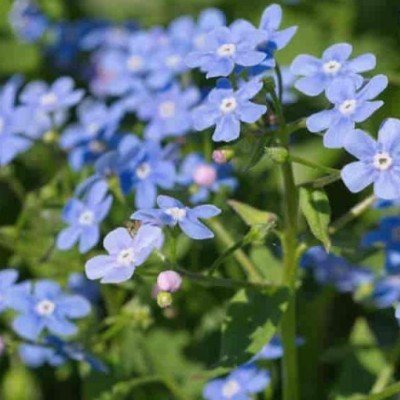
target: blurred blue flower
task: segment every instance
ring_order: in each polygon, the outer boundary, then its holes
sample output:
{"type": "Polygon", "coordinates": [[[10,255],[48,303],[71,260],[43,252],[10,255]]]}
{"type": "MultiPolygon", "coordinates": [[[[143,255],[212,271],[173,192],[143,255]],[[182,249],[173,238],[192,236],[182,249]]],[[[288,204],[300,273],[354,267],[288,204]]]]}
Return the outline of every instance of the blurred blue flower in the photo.
{"type": "Polygon", "coordinates": [[[206,400],[251,400],[254,394],[261,392],[269,385],[271,379],[268,371],[259,369],[253,364],[245,364],[232,371],[230,374],[223,378],[214,379],[206,385],[203,391],[203,395],[206,400]]]}
{"type": "Polygon", "coordinates": [[[82,200],[76,199],[70,199],[66,205],[62,213],[62,220],[70,226],[61,231],[58,236],[56,242],[58,250],[66,250],[72,248],[79,240],[79,252],[86,253],[98,243],[100,236],[100,229],[99,225],[106,217],[112,205],[112,196],[107,194],[108,189],[107,185],[102,182],[98,182],[97,184],[93,185],[82,200]]]}
{"type": "Polygon", "coordinates": [[[19,313],[14,320],[12,325],[14,330],[22,337],[29,340],[37,340],[42,331],[46,329],[56,335],[66,336],[75,334],[78,331],[76,325],[69,321],[72,319],[78,319],[84,317],[90,313],[91,308],[89,302],[81,296],[64,294],[59,286],[56,282],[48,280],[41,280],[34,284],[32,293],[17,291],[12,294],[11,303],[13,309],[19,313]]]}
{"type": "MultiPolygon", "coordinates": [[[[255,355],[252,361],[265,360],[276,360],[282,358],[284,352],[283,347],[282,341],[279,336],[275,335],[260,351],[260,352],[255,355]]],[[[300,346],[304,344],[304,339],[297,337],[296,340],[296,346],[300,346]]]]}
{"type": "Polygon", "coordinates": [[[27,150],[32,145],[32,141],[29,138],[21,135],[26,133],[29,122],[29,114],[21,107],[17,107],[15,103],[16,99],[16,94],[21,82],[21,80],[17,75],[8,81],[1,89],[0,94],[0,167],[5,165],[12,161],[17,155],[27,150]]]}
{"type": "Polygon", "coordinates": [[[250,101],[262,88],[262,82],[255,80],[242,84],[238,90],[234,91],[229,82],[225,80],[219,80],[217,87],[210,92],[206,101],[193,111],[194,128],[200,131],[215,125],[216,127],[212,139],[215,141],[223,141],[227,142],[232,141],[238,138],[240,134],[240,122],[253,123],[257,121],[267,110],[266,105],[255,104],[250,101]]]}
{"type": "Polygon", "coordinates": [[[399,302],[400,298],[400,275],[392,275],[379,279],[375,284],[374,289],[372,295],[372,299],[375,305],[379,308],[387,308],[395,305],[399,302]]]}
{"type": "Polygon", "coordinates": [[[227,27],[218,27],[207,34],[204,39],[205,45],[199,50],[194,51],[188,54],[186,58],[186,64],[192,68],[199,67],[203,72],[207,73],[206,77],[209,78],[223,76],[227,76],[233,72],[235,65],[243,67],[250,67],[261,63],[267,57],[264,52],[257,50],[257,46],[267,40],[267,34],[257,29],[247,21],[239,20],[227,27]]]}
{"type": "Polygon", "coordinates": [[[352,60],[349,60],[352,50],[352,45],[345,43],[339,43],[332,46],[325,50],[321,60],[311,55],[300,55],[295,58],[291,66],[291,71],[294,75],[303,76],[295,82],[295,87],[301,92],[309,96],[315,96],[321,93],[325,90],[338,78],[348,78],[354,81],[357,88],[362,85],[363,79],[360,73],[372,70],[376,64],[376,59],[374,55],[369,53],[357,57],[352,60]]]}
{"type": "Polygon", "coordinates": [[[345,184],[351,192],[358,192],[362,190],[372,183],[374,184],[374,192],[377,197],[388,200],[392,200],[400,198],[400,169],[399,171],[400,160],[399,152],[400,146],[400,120],[392,118],[388,118],[382,125],[378,134],[378,140],[376,141],[363,131],[357,129],[353,135],[348,136],[344,148],[351,154],[360,160],[346,165],[340,173],[345,184]]]}
{"type": "Polygon", "coordinates": [[[396,273],[400,273],[400,217],[394,216],[389,217],[385,217],[380,220],[379,228],[366,234],[363,238],[362,242],[363,246],[369,247],[375,245],[379,245],[384,246],[386,259],[385,262],[385,268],[387,273],[391,274],[396,273]]]}
{"type": "Polygon", "coordinates": [[[40,345],[24,343],[19,346],[18,351],[20,357],[24,364],[32,368],[37,368],[47,364],[54,367],[64,364],[66,360],[61,356],[52,348],[40,345]]]}
{"type": "Polygon", "coordinates": [[[349,135],[355,135],[354,130],[356,124],[364,121],[383,105],[383,101],[371,101],[383,91],[388,86],[388,78],[384,75],[378,75],[374,77],[359,90],[353,80],[347,78],[339,79],[327,89],[326,94],[327,98],[334,106],[334,108],[316,113],[307,118],[307,127],[310,132],[317,132],[326,131],[324,135],[324,146],[330,148],[339,148],[344,146],[346,139],[349,135]]]}
{"type": "Polygon", "coordinates": [[[68,280],[68,288],[72,293],[83,296],[92,303],[96,303],[100,298],[100,289],[97,283],[91,281],[86,278],[84,274],[80,273],[70,273],[68,280]]]}
{"type": "Polygon", "coordinates": [[[355,292],[362,284],[370,283],[373,279],[373,275],[372,271],[362,267],[351,265],[348,261],[341,257],[326,252],[321,245],[310,248],[303,256],[301,262],[302,267],[311,271],[316,281],[322,285],[330,285],[334,287],[340,292],[355,292]]]}
{"type": "Polygon", "coordinates": [[[17,290],[26,290],[28,286],[24,285],[23,286],[16,284],[18,277],[18,272],[13,269],[4,269],[0,271],[0,313],[7,309],[11,307],[11,302],[10,304],[12,294],[17,290]]]}
{"type": "Polygon", "coordinates": [[[202,223],[198,219],[208,219],[220,214],[221,210],[212,205],[202,205],[191,208],[183,205],[180,201],[168,196],[161,195],[157,197],[157,203],[160,209],[147,209],[139,210],[132,214],[131,219],[138,220],[146,224],[151,224],[157,226],[164,226],[166,225],[172,227],[178,225],[186,235],[193,239],[200,240],[212,238],[214,237],[213,232],[202,223]]]}
{"type": "Polygon", "coordinates": [[[47,18],[40,9],[35,0],[14,0],[11,10],[8,16],[9,21],[15,33],[23,40],[27,42],[36,42],[41,39],[48,28],[50,24],[47,18]]]}
{"type": "Polygon", "coordinates": [[[211,192],[215,193],[219,192],[221,188],[228,188],[233,191],[237,185],[237,179],[232,176],[233,172],[232,166],[227,163],[222,164],[212,163],[205,161],[204,157],[196,153],[190,154],[183,160],[178,177],[178,183],[185,186],[190,186],[190,191],[191,195],[190,200],[193,203],[197,203],[205,201],[209,198],[211,192]]]}
{"type": "Polygon", "coordinates": [[[136,268],[145,262],[146,260],[154,250],[161,247],[163,242],[163,235],[161,229],[155,226],[145,225],[140,227],[136,234],[132,237],[129,231],[124,228],[118,228],[110,232],[105,238],[103,244],[109,255],[102,255],[96,256],[87,261],[85,268],[87,277],[92,280],[99,279],[101,283],[121,283],[131,278],[136,268]]]}
{"type": "Polygon", "coordinates": [[[121,102],[117,102],[108,108],[103,102],[92,100],[85,100],[78,108],[78,123],[68,126],[63,133],[60,139],[60,146],[68,152],[69,163],[74,170],[79,170],[86,164],[91,163],[98,159],[104,153],[117,147],[120,138],[115,133],[124,114],[125,109],[121,102]]]}

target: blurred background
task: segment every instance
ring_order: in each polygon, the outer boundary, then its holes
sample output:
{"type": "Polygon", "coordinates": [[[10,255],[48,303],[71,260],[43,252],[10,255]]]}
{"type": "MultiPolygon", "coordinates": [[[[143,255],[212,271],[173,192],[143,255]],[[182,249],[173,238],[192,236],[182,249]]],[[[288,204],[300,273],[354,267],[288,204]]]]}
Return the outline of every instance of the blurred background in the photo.
{"type": "MultiPolygon", "coordinates": [[[[300,53],[320,54],[328,46],[337,42],[350,42],[353,46],[355,55],[371,52],[377,56],[377,67],[374,72],[389,75],[390,85],[383,95],[385,105],[363,126],[374,133],[384,117],[400,117],[400,0],[288,0],[278,2],[284,9],[283,27],[298,25],[298,31],[293,40],[277,57],[281,65],[287,65],[300,53]]],[[[299,329],[306,342],[301,351],[301,369],[304,400],[319,400],[327,398],[327,392],[333,388],[344,398],[374,380],[374,370],[385,364],[378,350],[368,355],[369,366],[361,365],[358,357],[345,346],[351,334],[356,335],[357,345],[370,347],[372,341],[369,330],[360,324],[354,332],[354,323],[361,315],[368,318],[378,340],[389,346],[395,341],[398,328],[391,313],[370,314],[353,303],[350,297],[340,296],[328,289],[317,293],[307,286],[302,295],[299,329]]],[[[172,320],[161,315],[158,309],[153,316],[159,328],[137,337],[134,328],[127,331],[121,340],[124,346],[113,359],[118,367],[117,380],[147,371],[146,362],[152,363],[151,371],[176,370],[185,381],[184,372],[190,371],[192,376],[214,361],[219,353],[217,332],[223,313],[219,306],[231,293],[215,294],[201,288],[194,297],[188,292],[178,305],[180,318],[172,320]],[[145,347],[148,359],[142,354],[145,347]]],[[[34,200],[24,194],[46,188],[60,162],[45,149],[35,149],[0,172],[0,234],[0,266],[19,263],[26,276],[54,276],[64,278],[61,270],[82,271],[85,258],[76,254],[58,254],[48,263],[37,264],[33,261],[45,251],[54,228],[35,208],[34,200]],[[29,200],[33,203],[29,213],[24,218],[29,221],[29,228],[11,244],[5,228],[14,225],[29,200]]],[[[206,7],[218,7],[225,12],[229,21],[243,17],[257,25],[264,8],[272,2],[264,0],[38,0],[38,4],[47,15],[56,20],[73,21],[93,19],[118,21],[122,23],[132,21],[140,26],[166,25],[176,17],[186,14],[195,16],[206,7]]],[[[31,372],[12,360],[7,362],[0,361],[1,399],[7,400],[66,399],[92,399],[116,381],[116,376],[91,375],[72,366],[56,371],[49,369],[31,372]]],[[[12,0],[0,0],[0,76],[2,83],[14,73],[21,73],[28,79],[52,79],[68,70],[69,63],[74,57],[77,31],[64,29],[65,60],[58,65],[50,62],[52,56],[37,45],[22,42],[14,36],[7,20],[12,0]]],[[[342,166],[346,158],[342,151],[323,149],[319,138],[305,141],[299,139],[297,151],[329,166],[342,166]]],[[[342,214],[361,198],[350,194],[339,181],[328,188],[334,218],[342,214]]],[[[321,100],[300,99],[300,103],[290,106],[287,113],[294,118],[304,116],[325,106],[321,100]]],[[[135,394],[112,398],[163,400],[171,398],[155,384],[146,389],[138,389],[135,394]]],[[[356,242],[369,223],[373,224],[377,217],[373,212],[343,235],[342,242],[356,242]]],[[[265,196],[274,192],[276,180],[271,179],[271,188],[253,193],[252,204],[265,209],[265,196]]],[[[236,195],[240,200],[258,176],[265,173],[261,166],[250,178],[240,177],[242,189],[236,195]]],[[[253,256],[276,267],[277,261],[269,253],[255,252],[253,256]]],[[[299,168],[296,172],[298,180],[312,179],[313,172],[299,168]]],[[[376,269],[381,268],[382,256],[364,262],[376,269]]],[[[195,393],[199,393],[198,381],[184,382],[195,393]]],[[[125,218],[116,212],[113,217],[116,222],[125,218]]],[[[71,176],[70,188],[72,192],[75,177],[71,176]]],[[[199,254],[202,248],[196,247],[195,254],[199,254]]]]}

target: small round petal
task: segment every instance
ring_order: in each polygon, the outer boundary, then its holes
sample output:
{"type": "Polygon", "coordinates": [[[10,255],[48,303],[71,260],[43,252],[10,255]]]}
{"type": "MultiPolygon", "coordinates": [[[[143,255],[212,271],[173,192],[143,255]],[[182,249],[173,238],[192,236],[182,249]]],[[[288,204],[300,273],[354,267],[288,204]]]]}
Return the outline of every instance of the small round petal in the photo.
{"type": "Polygon", "coordinates": [[[344,118],[342,118],[337,121],[331,124],[329,128],[324,135],[323,140],[324,146],[328,148],[339,148],[344,147],[346,140],[348,136],[353,134],[355,125],[351,120],[344,118]]]}
{"type": "Polygon", "coordinates": [[[88,315],[91,310],[91,306],[89,302],[83,297],[79,295],[70,295],[66,296],[63,296],[58,303],[57,306],[62,314],[69,318],[75,319],[84,317],[88,315]]]}
{"type": "Polygon", "coordinates": [[[377,145],[374,139],[364,131],[358,129],[352,134],[347,136],[344,148],[351,154],[361,160],[371,160],[375,153],[377,149],[377,145]]]}
{"type": "Polygon", "coordinates": [[[273,31],[278,29],[281,23],[282,17],[282,8],[277,4],[273,4],[265,8],[262,15],[260,25],[260,29],[266,30],[269,31],[273,31]]]}
{"type": "Polygon", "coordinates": [[[319,70],[321,66],[321,61],[317,58],[313,56],[309,55],[298,55],[294,60],[291,65],[290,70],[293,75],[310,76],[316,74],[319,70]]]}
{"type": "Polygon", "coordinates": [[[198,221],[185,218],[184,220],[180,221],[179,220],[179,225],[183,232],[192,239],[199,240],[209,239],[214,237],[214,233],[208,228],[204,225],[198,221]]]}
{"type": "Polygon", "coordinates": [[[26,339],[35,341],[38,337],[41,332],[44,328],[44,323],[40,319],[33,315],[20,315],[15,318],[12,324],[13,329],[17,334],[26,339]]]}
{"type": "Polygon", "coordinates": [[[239,110],[238,108],[238,112],[240,120],[246,123],[253,123],[260,119],[262,115],[266,113],[267,109],[267,107],[263,105],[257,104],[248,101],[242,104],[241,104],[239,110]]]}
{"type": "Polygon", "coordinates": [[[393,171],[389,170],[380,172],[378,177],[374,185],[374,192],[377,197],[382,199],[389,200],[398,199],[400,196],[400,177],[396,175],[393,171]]]}
{"type": "Polygon", "coordinates": [[[348,66],[348,68],[352,70],[357,73],[360,73],[368,71],[374,69],[376,65],[376,59],[375,55],[368,53],[367,54],[361,55],[349,61],[348,66]]]}
{"type": "Polygon", "coordinates": [[[384,104],[383,101],[374,101],[370,102],[366,102],[361,104],[356,110],[352,117],[353,120],[357,123],[363,122],[367,119],[384,104]]]}
{"type": "Polygon", "coordinates": [[[287,46],[289,42],[290,42],[297,31],[297,26],[293,26],[279,32],[275,32],[272,36],[270,40],[273,44],[274,43],[277,49],[278,50],[282,49],[287,46]]]}
{"type": "Polygon", "coordinates": [[[7,269],[0,271],[0,289],[7,288],[17,281],[19,275],[17,271],[13,269],[7,269]]]}
{"type": "Polygon", "coordinates": [[[100,282],[104,284],[110,283],[114,283],[115,284],[124,282],[131,278],[136,268],[132,267],[118,267],[111,270],[102,278],[100,282]]]}
{"type": "Polygon", "coordinates": [[[334,80],[329,86],[326,91],[326,96],[331,103],[335,104],[339,104],[346,100],[350,99],[354,99],[356,96],[356,86],[353,80],[344,78],[340,78],[334,80]]]}
{"type": "Polygon", "coordinates": [[[325,89],[326,85],[325,81],[321,75],[317,75],[315,76],[304,77],[297,80],[294,85],[296,89],[305,94],[309,96],[316,96],[322,93],[325,89]]]}
{"type": "Polygon", "coordinates": [[[108,233],[103,242],[104,248],[111,254],[119,253],[119,251],[126,248],[130,246],[132,239],[127,229],[125,228],[118,228],[108,233]]]}
{"type": "Polygon", "coordinates": [[[68,250],[72,248],[78,240],[81,233],[81,229],[80,228],[75,226],[71,226],[66,228],[60,232],[57,238],[56,243],[57,248],[61,250],[68,250]]]}
{"type": "Polygon", "coordinates": [[[47,320],[46,321],[46,325],[50,332],[51,332],[56,335],[65,336],[69,336],[74,335],[77,331],[77,326],[64,318],[56,317],[47,320]]]}
{"type": "Polygon", "coordinates": [[[164,195],[159,195],[157,198],[157,204],[160,208],[165,209],[177,207],[178,208],[184,208],[184,205],[178,200],[172,197],[164,195]]]}
{"type": "Polygon", "coordinates": [[[343,181],[347,187],[351,192],[356,193],[364,189],[374,181],[375,174],[373,172],[372,168],[368,166],[362,162],[354,162],[347,165],[343,168],[341,172],[341,176],[343,181]]]}
{"type": "Polygon", "coordinates": [[[141,182],[136,186],[135,199],[135,204],[137,208],[149,208],[153,206],[155,202],[157,193],[157,189],[155,184],[149,180],[145,180],[141,182]]]}
{"type": "Polygon", "coordinates": [[[234,68],[234,62],[230,59],[226,58],[222,58],[218,60],[209,61],[211,62],[207,65],[207,69],[208,73],[207,72],[206,78],[212,78],[222,76],[227,76],[231,74],[234,68]]]}
{"type": "Polygon", "coordinates": [[[245,67],[249,67],[254,66],[259,64],[266,58],[266,54],[262,52],[256,51],[247,51],[243,52],[238,52],[236,56],[235,57],[235,62],[239,65],[245,67]]]}
{"type": "Polygon", "coordinates": [[[383,75],[377,75],[370,79],[370,81],[362,88],[357,96],[359,100],[372,100],[385,90],[388,85],[388,80],[387,76],[383,75]]]}
{"type": "Polygon", "coordinates": [[[84,228],[82,231],[79,242],[79,252],[82,254],[86,253],[94,247],[95,247],[98,242],[99,242],[100,236],[100,229],[98,225],[94,225],[84,228]]]}
{"type": "Polygon", "coordinates": [[[347,60],[350,56],[352,52],[352,47],[350,44],[346,43],[339,43],[331,46],[324,51],[323,55],[323,59],[327,61],[334,60],[338,61],[339,62],[343,62],[347,60]]]}
{"type": "Polygon", "coordinates": [[[378,142],[383,146],[386,151],[392,152],[398,149],[400,142],[400,120],[395,118],[388,118],[382,125],[379,131],[378,136],[378,142]]]}
{"type": "Polygon", "coordinates": [[[101,278],[107,274],[111,270],[116,267],[115,259],[112,257],[104,255],[99,255],[90,259],[86,262],[85,269],[86,274],[89,279],[93,280],[101,278]]]}
{"type": "Polygon", "coordinates": [[[324,110],[322,111],[314,114],[307,118],[306,122],[307,128],[309,131],[315,133],[323,131],[327,129],[328,129],[332,122],[332,120],[335,115],[335,114],[334,110],[324,110]]]}
{"type": "Polygon", "coordinates": [[[240,122],[236,117],[231,114],[223,117],[217,122],[216,128],[212,137],[213,141],[222,141],[229,142],[235,140],[239,137],[240,133],[240,122]]]}
{"type": "Polygon", "coordinates": [[[53,299],[57,297],[61,294],[61,288],[59,284],[53,281],[46,279],[44,279],[37,282],[36,283],[34,287],[34,292],[35,296],[36,296],[43,299],[44,298],[53,299]]]}
{"type": "Polygon", "coordinates": [[[189,211],[189,214],[192,215],[197,218],[201,218],[206,219],[214,217],[220,214],[221,210],[217,207],[213,205],[200,205],[195,207],[189,211]]]}
{"type": "Polygon", "coordinates": [[[204,130],[214,125],[215,125],[217,119],[219,115],[219,113],[215,108],[208,105],[204,105],[194,109],[192,115],[194,128],[198,131],[204,130]]]}

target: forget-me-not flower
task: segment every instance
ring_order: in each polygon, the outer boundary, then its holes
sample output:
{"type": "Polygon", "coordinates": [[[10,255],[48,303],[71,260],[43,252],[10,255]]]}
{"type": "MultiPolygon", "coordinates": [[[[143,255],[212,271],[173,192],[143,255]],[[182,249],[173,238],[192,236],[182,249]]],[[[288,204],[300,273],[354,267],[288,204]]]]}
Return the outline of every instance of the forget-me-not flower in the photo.
{"type": "Polygon", "coordinates": [[[18,351],[20,357],[24,364],[32,368],[37,368],[47,364],[51,366],[56,367],[64,364],[66,360],[61,356],[52,348],[46,346],[28,343],[24,343],[19,346],[18,351]]]}
{"type": "Polygon", "coordinates": [[[212,139],[215,141],[222,141],[229,142],[238,138],[240,134],[240,123],[255,123],[267,110],[265,105],[256,104],[250,101],[262,88],[262,83],[255,80],[242,84],[238,90],[234,91],[230,84],[225,80],[220,80],[217,87],[210,92],[206,101],[193,111],[194,126],[196,130],[200,131],[215,125],[216,127],[212,139]]]}
{"type": "Polygon", "coordinates": [[[74,319],[78,319],[87,316],[91,311],[90,303],[84,298],[78,295],[69,295],[62,292],[61,288],[56,282],[48,280],[41,280],[34,284],[32,293],[28,293],[20,291],[15,292],[12,296],[12,308],[18,312],[17,316],[14,320],[12,325],[15,332],[26,339],[35,341],[45,329],[56,335],[67,336],[77,333],[77,326],[69,320],[74,319]]]}
{"type": "Polygon", "coordinates": [[[82,200],[76,198],[69,200],[62,213],[62,218],[69,226],[60,232],[57,238],[57,247],[61,250],[66,250],[72,248],[79,241],[79,252],[85,253],[95,246],[98,242],[100,237],[100,224],[106,217],[111,207],[112,201],[112,195],[107,195],[108,187],[103,182],[99,182],[90,189],[82,200]]]}
{"type": "Polygon", "coordinates": [[[203,391],[203,395],[206,400],[249,400],[253,398],[253,395],[262,391],[269,385],[271,379],[268,371],[259,369],[253,364],[245,364],[237,368],[224,378],[215,379],[207,383],[203,391]]]}
{"type": "Polygon", "coordinates": [[[21,291],[28,290],[29,285],[25,284],[17,284],[18,274],[17,270],[11,269],[5,269],[0,271],[0,313],[7,309],[11,307],[11,302],[13,293],[18,290],[23,290],[21,291]]]}
{"type": "Polygon", "coordinates": [[[267,39],[267,35],[253,26],[248,22],[243,20],[239,20],[227,27],[218,27],[207,34],[204,39],[205,43],[201,50],[190,52],[186,58],[186,63],[192,68],[199,67],[202,71],[207,73],[206,78],[228,76],[233,72],[235,65],[243,67],[250,67],[261,63],[266,57],[265,53],[257,49],[257,46],[267,39]]]}
{"type": "Polygon", "coordinates": [[[109,254],[96,256],[89,260],[85,265],[85,269],[87,277],[92,280],[99,279],[101,283],[121,283],[131,278],[136,268],[145,262],[154,250],[160,248],[163,242],[163,235],[161,230],[158,226],[142,225],[133,237],[127,229],[123,228],[118,228],[109,233],[105,238],[103,243],[104,247],[109,254]]]}
{"type": "Polygon", "coordinates": [[[295,87],[301,92],[310,96],[315,96],[321,93],[325,90],[338,78],[348,78],[354,81],[355,85],[358,87],[363,83],[363,77],[359,74],[373,69],[376,64],[376,57],[372,54],[365,54],[357,57],[351,60],[349,58],[352,52],[352,45],[345,43],[339,43],[332,46],[325,50],[321,60],[311,55],[300,55],[296,57],[291,66],[291,71],[294,75],[301,76],[295,83],[295,87]]]}
{"type": "Polygon", "coordinates": [[[336,148],[343,147],[349,135],[354,135],[355,124],[364,121],[383,105],[383,101],[371,101],[377,96],[387,87],[388,81],[387,77],[383,75],[378,75],[374,77],[359,90],[353,80],[347,78],[338,80],[326,90],[327,99],[335,106],[331,109],[322,111],[308,117],[306,122],[308,130],[315,133],[317,132],[326,131],[324,135],[324,146],[330,148],[336,148]]]}
{"type": "Polygon", "coordinates": [[[157,203],[160,209],[147,209],[139,210],[132,214],[131,219],[138,220],[146,224],[151,224],[157,226],[168,226],[173,227],[178,225],[186,235],[193,239],[200,240],[212,238],[214,237],[213,232],[202,223],[198,219],[208,219],[220,214],[222,210],[212,205],[201,205],[191,208],[184,205],[178,200],[168,196],[161,195],[157,197],[157,203]]]}
{"type": "Polygon", "coordinates": [[[345,166],[342,170],[341,175],[345,184],[351,192],[359,192],[372,183],[374,186],[374,192],[377,197],[384,199],[391,200],[400,198],[400,120],[392,118],[388,118],[382,125],[378,134],[378,140],[376,141],[363,131],[357,130],[347,138],[345,145],[345,149],[351,154],[358,158],[360,161],[353,162],[345,166]]]}

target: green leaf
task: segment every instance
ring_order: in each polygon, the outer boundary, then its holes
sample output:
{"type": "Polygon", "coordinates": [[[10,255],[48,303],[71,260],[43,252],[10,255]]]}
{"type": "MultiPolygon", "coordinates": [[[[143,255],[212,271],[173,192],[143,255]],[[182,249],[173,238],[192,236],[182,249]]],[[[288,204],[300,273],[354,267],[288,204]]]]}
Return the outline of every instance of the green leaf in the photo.
{"type": "Polygon", "coordinates": [[[277,220],[277,216],[275,214],[265,211],[260,210],[253,207],[244,203],[239,202],[235,200],[229,200],[228,203],[246,224],[250,226],[262,224],[269,224],[274,222],[277,220]]]}
{"type": "Polygon", "coordinates": [[[328,232],[328,228],[330,221],[331,210],[328,197],[325,191],[321,188],[316,189],[308,187],[300,187],[300,206],[309,226],[311,231],[316,238],[322,242],[326,250],[329,251],[331,244],[328,232]]]}
{"type": "Polygon", "coordinates": [[[263,348],[263,346],[272,338],[276,331],[281,318],[286,308],[289,296],[289,291],[283,288],[276,290],[267,292],[258,292],[242,289],[232,298],[228,307],[227,314],[222,329],[221,354],[221,361],[222,365],[232,367],[247,361],[263,348]]]}
{"type": "Polygon", "coordinates": [[[12,74],[16,71],[20,73],[27,73],[37,69],[40,63],[40,55],[38,49],[31,45],[17,42],[13,40],[2,40],[0,43],[0,54],[7,54],[7,57],[3,57],[0,66],[0,73],[5,75],[12,74]]]}
{"type": "Polygon", "coordinates": [[[344,360],[342,369],[340,373],[338,386],[336,389],[337,399],[351,399],[355,393],[368,393],[382,369],[387,365],[385,358],[381,350],[377,347],[377,343],[374,334],[370,329],[366,320],[361,318],[356,321],[350,336],[350,345],[355,346],[357,350],[353,352],[344,360]]]}
{"type": "Polygon", "coordinates": [[[266,134],[254,140],[250,147],[250,154],[248,154],[246,158],[250,161],[246,164],[242,172],[246,172],[258,164],[258,162],[262,159],[265,154],[265,145],[266,145],[269,138],[266,134]]]}

